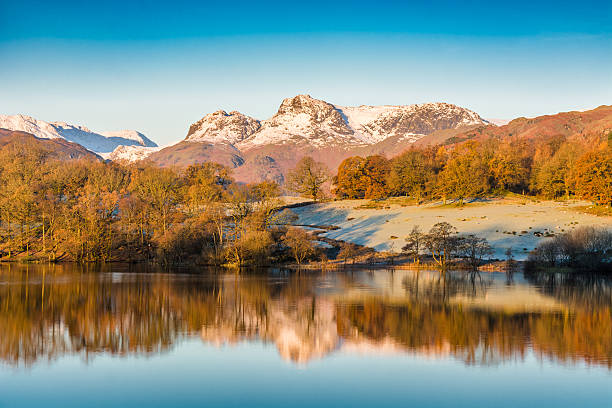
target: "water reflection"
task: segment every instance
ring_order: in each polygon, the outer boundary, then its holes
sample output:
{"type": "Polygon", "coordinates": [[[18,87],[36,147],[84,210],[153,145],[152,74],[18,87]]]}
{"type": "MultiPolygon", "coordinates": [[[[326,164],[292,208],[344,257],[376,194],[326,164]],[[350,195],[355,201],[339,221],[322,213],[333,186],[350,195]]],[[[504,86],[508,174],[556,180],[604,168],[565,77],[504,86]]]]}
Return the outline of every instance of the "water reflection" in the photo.
{"type": "Polygon", "coordinates": [[[504,274],[475,274],[453,273],[444,278],[432,271],[387,270],[321,274],[312,272],[297,274],[274,270],[237,274],[224,271],[207,271],[196,274],[135,273],[126,267],[113,266],[101,271],[58,265],[29,267],[0,266],[0,359],[8,365],[29,365],[40,360],[54,359],[70,353],[89,359],[98,352],[120,355],[161,353],[187,337],[199,336],[207,344],[220,345],[249,341],[273,342],[283,359],[301,364],[336,353],[412,353],[436,357],[451,357],[469,364],[488,365],[523,359],[530,350],[543,359],[565,363],[580,362],[612,368],[612,284],[601,278],[526,277],[517,272],[510,281],[504,274]]]}

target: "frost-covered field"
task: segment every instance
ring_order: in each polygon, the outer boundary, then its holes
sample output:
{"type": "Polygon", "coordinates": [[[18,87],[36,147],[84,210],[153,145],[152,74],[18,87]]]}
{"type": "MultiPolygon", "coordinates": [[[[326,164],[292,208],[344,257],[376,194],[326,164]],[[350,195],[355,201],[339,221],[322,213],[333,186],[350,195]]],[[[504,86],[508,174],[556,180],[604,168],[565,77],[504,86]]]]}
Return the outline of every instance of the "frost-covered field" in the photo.
{"type": "Polygon", "coordinates": [[[612,227],[612,217],[599,217],[581,212],[571,208],[587,204],[582,202],[563,203],[547,201],[543,202],[520,202],[513,200],[494,200],[489,202],[470,204],[463,207],[442,207],[434,205],[406,206],[392,205],[386,209],[362,209],[354,208],[368,203],[368,200],[351,200],[312,205],[291,209],[300,218],[294,223],[306,225],[334,225],[340,228],[320,235],[371,247],[379,251],[391,250],[399,252],[404,244],[404,238],[416,224],[425,233],[436,223],[445,221],[458,228],[459,232],[473,234],[488,239],[495,250],[495,258],[504,259],[506,248],[512,248],[515,258],[524,259],[529,251],[548,235],[569,231],[579,226],[591,225],[612,227]]]}

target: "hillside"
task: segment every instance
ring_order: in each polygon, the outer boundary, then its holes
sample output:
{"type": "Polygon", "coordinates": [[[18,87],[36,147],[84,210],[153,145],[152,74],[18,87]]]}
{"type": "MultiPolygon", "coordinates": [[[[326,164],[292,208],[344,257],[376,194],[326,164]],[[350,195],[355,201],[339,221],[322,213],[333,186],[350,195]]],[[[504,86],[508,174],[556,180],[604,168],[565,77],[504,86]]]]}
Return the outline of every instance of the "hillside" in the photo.
{"type": "Polygon", "coordinates": [[[532,118],[517,118],[502,126],[481,126],[445,137],[438,135],[429,135],[419,140],[418,145],[435,144],[448,144],[457,143],[472,139],[481,140],[492,138],[499,139],[513,138],[531,140],[539,138],[561,137],[568,138],[583,138],[591,136],[599,136],[612,130],[612,105],[604,105],[592,110],[564,112],[553,115],[545,115],[532,118]]]}
{"type": "Polygon", "coordinates": [[[26,132],[9,130],[0,128],[0,149],[11,144],[20,144],[37,147],[49,153],[50,155],[62,160],[87,158],[94,159],[102,159],[98,156],[78,144],[67,141],[63,139],[46,139],[38,138],[31,134],[26,132]]]}
{"type": "Polygon", "coordinates": [[[0,128],[16,131],[22,131],[31,134],[40,139],[61,139],[70,142],[76,143],[95,153],[110,153],[118,147],[123,145],[132,146],[156,147],[158,145],[136,130],[127,130],[104,132],[97,133],[83,126],[70,124],[63,122],[48,122],[24,115],[0,115],[0,128]]]}

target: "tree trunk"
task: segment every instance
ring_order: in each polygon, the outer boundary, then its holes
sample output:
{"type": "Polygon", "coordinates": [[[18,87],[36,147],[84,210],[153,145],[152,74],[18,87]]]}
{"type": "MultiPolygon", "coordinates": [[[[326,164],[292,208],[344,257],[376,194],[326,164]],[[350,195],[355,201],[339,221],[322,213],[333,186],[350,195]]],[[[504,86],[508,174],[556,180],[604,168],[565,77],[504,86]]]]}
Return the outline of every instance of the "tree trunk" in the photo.
{"type": "Polygon", "coordinates": [[[43,254],[46,250],[45,239],[45,220],[44,211],[42,214],[42,244],[43,254]]]}

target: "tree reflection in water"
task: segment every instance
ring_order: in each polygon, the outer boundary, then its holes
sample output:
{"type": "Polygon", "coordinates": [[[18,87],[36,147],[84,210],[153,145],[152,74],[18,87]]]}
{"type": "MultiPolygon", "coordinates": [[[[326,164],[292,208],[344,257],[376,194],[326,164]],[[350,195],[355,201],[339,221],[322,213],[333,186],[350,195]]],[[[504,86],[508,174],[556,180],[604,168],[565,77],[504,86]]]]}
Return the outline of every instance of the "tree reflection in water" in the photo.
{"type": "Polygon", "coordinates": [[[40,360],[76,353],[88,361],[96,352],[123,355],[161,353],[188,336],[199,336],[207,343],[216,345],[255,340],[274,343],[283,358],[301,363],[337,352],[411,353],[458,358],[468,364],[496,364],[524,358],[531,350],[539,357],[565,363],[581,362],[612,368],[612,283],[602,278],[570,277],[524,277],[518,272],[510,283],[505,275],[450,273],[445,277],[430,271],[377,271],[318,274],[313,272],[297,274],[274,270],[236,274],[225,271],[207,271],[196,274],[137,273],[115,266],[100,270],[89,270],[73,265],[0,266],[0,360],[9,365],[29,365],[40,360]]]}

